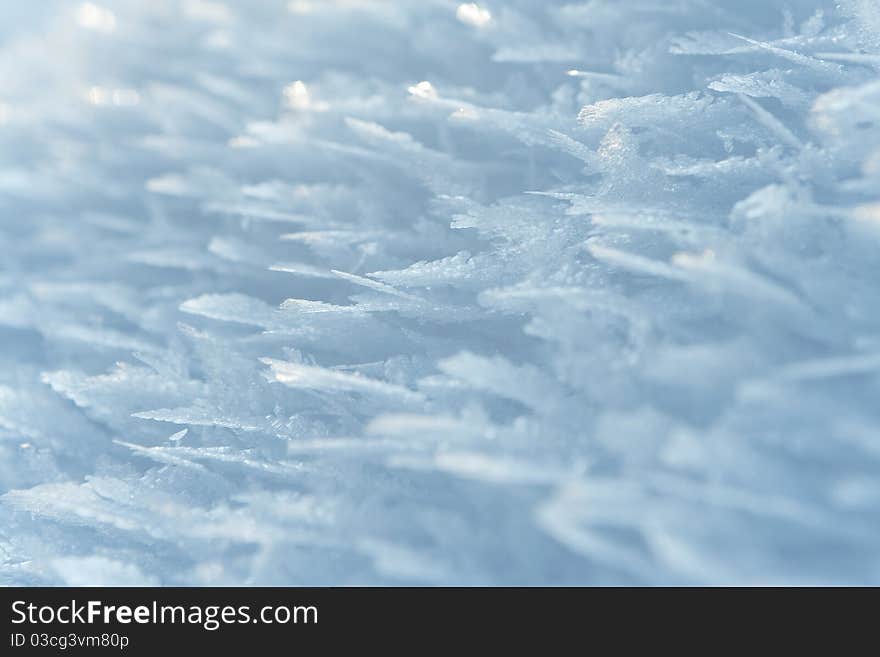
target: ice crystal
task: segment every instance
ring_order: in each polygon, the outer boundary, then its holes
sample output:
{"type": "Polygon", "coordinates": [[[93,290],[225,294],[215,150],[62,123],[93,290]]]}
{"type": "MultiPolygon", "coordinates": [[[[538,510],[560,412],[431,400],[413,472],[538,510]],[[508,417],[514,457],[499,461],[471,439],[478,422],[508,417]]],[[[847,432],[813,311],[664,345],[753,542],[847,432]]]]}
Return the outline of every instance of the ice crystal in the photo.
{"type": "Polygon", "coordinates": [[[870,0],[564,0],[332,0],[106,0],[87,2],[5,3],[0,12],[0,243],[0,581],[11,584],[555,584],[880,583],[880,285],[880,6],[870,0]]]}

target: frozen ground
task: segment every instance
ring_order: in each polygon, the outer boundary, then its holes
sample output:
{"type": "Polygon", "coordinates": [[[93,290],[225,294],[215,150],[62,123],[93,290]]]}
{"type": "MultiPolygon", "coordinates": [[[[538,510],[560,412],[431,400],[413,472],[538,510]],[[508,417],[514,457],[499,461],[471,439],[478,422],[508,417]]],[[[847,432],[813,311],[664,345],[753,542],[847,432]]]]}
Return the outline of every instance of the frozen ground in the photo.
{"type": "Polygon", "coordinates": [[[488,0],[479,6],[446,0],[104,0],[100,3],[4,1],[0,11],[0,580],[8,584],[558,584],[877,583],[880,579],[880,10],[876,0],[488,0]]]}

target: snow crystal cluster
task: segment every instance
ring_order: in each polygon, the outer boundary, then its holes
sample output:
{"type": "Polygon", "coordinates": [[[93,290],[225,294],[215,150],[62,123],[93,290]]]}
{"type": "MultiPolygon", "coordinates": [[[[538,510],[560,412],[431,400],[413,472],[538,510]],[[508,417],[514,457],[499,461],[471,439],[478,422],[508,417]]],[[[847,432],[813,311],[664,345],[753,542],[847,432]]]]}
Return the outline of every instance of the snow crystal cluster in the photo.
{"type": "Polygon", "coordinates": [[[880,4],[871,0],[225,0],[4,1],[0,22],[0,582],[8,584],[293,585],[409,584],[878,584],[880,575],[880,4]]]}

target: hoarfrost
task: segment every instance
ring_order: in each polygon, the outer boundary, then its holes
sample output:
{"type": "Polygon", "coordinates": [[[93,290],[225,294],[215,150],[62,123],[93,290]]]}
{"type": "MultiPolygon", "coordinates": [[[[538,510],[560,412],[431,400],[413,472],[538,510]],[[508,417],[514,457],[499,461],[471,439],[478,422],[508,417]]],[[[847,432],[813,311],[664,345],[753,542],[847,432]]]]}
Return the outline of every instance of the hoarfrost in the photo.
{"type": "Polygon", "coordinates": [[[94,3],[5,3],[0,29],[0,245],[0,581],[9,584],[813,584],[880,583],[880,491],[880,292],[877,285],[880,219],[880,10],[872,0],[658,1],[562,0],[341,2],[105,0],[94,3]]]}

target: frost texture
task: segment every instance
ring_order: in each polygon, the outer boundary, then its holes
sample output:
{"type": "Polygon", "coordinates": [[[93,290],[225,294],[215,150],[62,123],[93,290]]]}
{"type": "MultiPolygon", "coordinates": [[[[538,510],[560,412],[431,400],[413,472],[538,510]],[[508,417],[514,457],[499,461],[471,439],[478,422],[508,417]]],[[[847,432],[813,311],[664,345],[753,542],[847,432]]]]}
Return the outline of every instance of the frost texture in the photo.
{"type": "Polygon", "coordinates": [[[281,0],[105,0],[101,3],[5,3],[0,11],[0,242],[0,581],[10,584],[542,584],[880,583],[880,268],[880,7],[871,0],[585,1],[281,0]]]}

